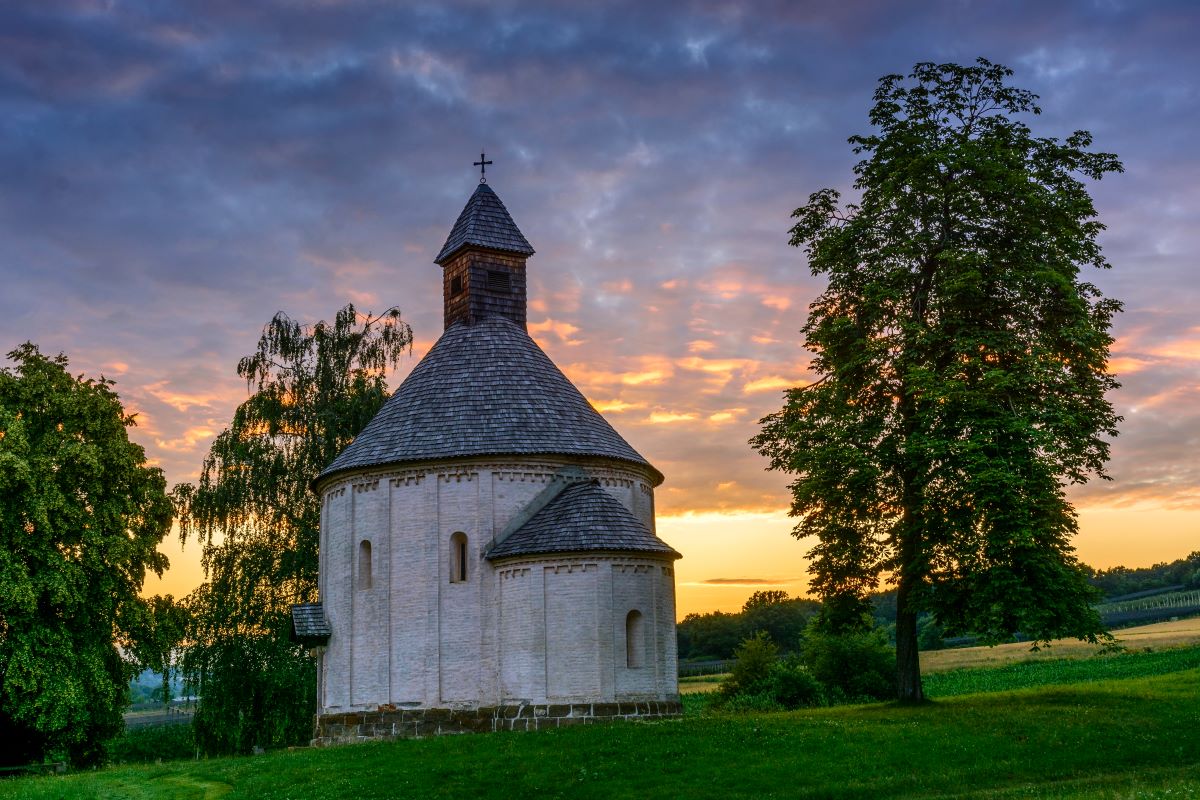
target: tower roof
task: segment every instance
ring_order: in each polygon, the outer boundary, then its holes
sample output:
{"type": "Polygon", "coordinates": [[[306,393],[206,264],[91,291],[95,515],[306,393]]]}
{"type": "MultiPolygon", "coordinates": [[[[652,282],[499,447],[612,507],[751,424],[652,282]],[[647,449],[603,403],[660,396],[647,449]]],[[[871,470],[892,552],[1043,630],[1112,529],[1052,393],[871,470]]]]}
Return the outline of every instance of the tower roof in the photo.
{"type": "Polygon", "coordinates": [[[676,558],[681,555],[656,536],[620,502],[599,486],[597,481],[589,480],[569,485],[521,526],[491,548],[485,556],[492,560],[515,556],[555,553],[598,551],[625,551],[660,554],[676,558]]]}
{"type": "Polygon", "coordinates": [[[504,317],[488,317],[472,325],[455,324],[448,328],[363,431],[319,476],[318,481],[336,473],[388,464],[490,455],[560,455],[611,458],[647,468],[655,485],[663,481],[660,474],[611,427],[520,326],[504,317]]]}
{"type": "Polygon", "coordinates": [[[442,264],[464,247],[470,245],[528,256],[535,252],[519,229],[496,193],[485,183],[480,183],[459,216],[438,256],[434,259],[435,263],[442,264]]]}

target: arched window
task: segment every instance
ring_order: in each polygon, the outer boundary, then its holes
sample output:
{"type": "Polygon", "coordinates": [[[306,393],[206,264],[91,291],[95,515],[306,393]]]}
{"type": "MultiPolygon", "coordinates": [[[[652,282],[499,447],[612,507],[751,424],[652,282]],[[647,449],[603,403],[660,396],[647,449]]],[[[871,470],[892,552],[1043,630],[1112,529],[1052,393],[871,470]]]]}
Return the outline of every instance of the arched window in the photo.
{"type": "Polygon", "coordinates": [[[450,565],[449,574],[451,583],[466,582],[468,577],[468,542],[465,532],[455,532],[450,539],[450,565]]]}
{"type": "Polygon", "coordinates": [[[372,568],[371,543],[367,540],[362,540],[359,545],[358,558],[358,583],[357,585],[359,589],[370,589],[372,586],[372,568]]]}
{"type": "Polygon", "coordinates": [[[626,651],[628,668],[640,668],[644,665],[645,645],[644,616],[637,610],[630,610],[626,618],[626,651]]]}

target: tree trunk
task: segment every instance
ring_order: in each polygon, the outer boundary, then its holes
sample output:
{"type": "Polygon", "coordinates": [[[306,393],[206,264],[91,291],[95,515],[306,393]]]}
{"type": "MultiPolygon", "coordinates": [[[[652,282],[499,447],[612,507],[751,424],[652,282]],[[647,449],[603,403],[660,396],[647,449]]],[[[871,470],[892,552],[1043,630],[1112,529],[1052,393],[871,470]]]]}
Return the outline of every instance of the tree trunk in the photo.
{"type": "Polygon", "coordinates": [[[924,700],[919,661],[917,630],[917,613],[912,610],[909,600],[911,577],[901,574],[897,595],[896,640],[897,684],[897,699],[903,703],[918,703],[924,700]]]}
{"type": "Polygon", "coordinates": [[[912,594],[923,574],[917,555],[919,547],[921,528],[914,510],[918,505],[912,489],[914,481],[906,475],[902,526],[899,538],[899,556],[897,588],[896,635],[897,699],[902,703],[919,703],[924,700],[919,661],[917,629],[917,611],[914,607],[912,594]]]}

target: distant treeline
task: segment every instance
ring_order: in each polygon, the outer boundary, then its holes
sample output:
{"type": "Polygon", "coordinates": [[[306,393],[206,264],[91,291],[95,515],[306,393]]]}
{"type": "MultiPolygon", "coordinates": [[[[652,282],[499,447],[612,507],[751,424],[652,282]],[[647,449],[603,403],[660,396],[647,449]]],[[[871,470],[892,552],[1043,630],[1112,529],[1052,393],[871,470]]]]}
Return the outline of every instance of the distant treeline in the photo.
{"type": "Polygon", "coordinates": [[[791,598],[783,591],[757,591],[747,600],[741,612],[728,613],[719,611],[706,614],[689,614],[677,627],[679,656],[681,660],[730,659],[734,650],[742,641],[757,631],[766,631],[774,643],[788,651],[795,646],[808,622],[820,609],[820,601],[803,598],[791,598]]]}
{"type": "MultiPolygon", "coordinates": [[[[818,601],[805,598],[790,598],[785,591],[756,591],[739,612],[714,612],[706,614],[690,614],[677,626],[679,657],[685,661],[729,659],[738,645],[754,632],[762,630],[785,652],[793,650],[799,643],[802,631],[821,607],[818,601]]],[[[1176,561],[1143,568],[1114,567],[1108,570],[1091,570],[1090,582],[1102,592],[1106,603],[1126,599],[1131,595],[1146,596],[1168,591],[1200,589],[1200,550],[1176,561]]],[[[871,598],[876,625],[888,631],[895,625],[896,595],[894,590],[875,593],[871,598]]],[[[937,649],[943,645],[940,630],[932,618],[922,614],[919,623],[920,649],[937,649]]],[[[1105,622],[1111,626],[1141,621],[1135,612],[1128,620],[1105,609],[1105,622]]],[[[1163,616],[1145,613],[1146,621],[1163,616]]],[[[1182,613],[1191,613],[1190,608],[1181,608],[1182,613]]]]}
{"type": "Polygon", "coordinates": [[[1106,570],[1093,571],[1090,582],[1102,592],[1106,601],[1111,602],[1129,595],[1177,589],[1200,589],[1200,550],[1182,559],[1167,563],[1156,564],[1150,567],[1133,569],[1121,566],[1106,570]]]}

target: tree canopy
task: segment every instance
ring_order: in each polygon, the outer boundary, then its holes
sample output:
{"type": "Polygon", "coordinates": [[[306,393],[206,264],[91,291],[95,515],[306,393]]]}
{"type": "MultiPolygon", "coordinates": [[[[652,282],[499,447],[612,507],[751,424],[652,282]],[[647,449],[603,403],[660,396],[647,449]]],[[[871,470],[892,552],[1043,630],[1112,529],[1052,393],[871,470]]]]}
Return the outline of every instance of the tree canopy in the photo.
{"type": "Polygon", "coordinates": [[[172,510],[161,469],[147,465],[144,450],[127,437],[135,418],[125,412],[111,381],[71,376],[65,356],[48,358],[29,342],[7,355],[16,367],[0,369],[0,742],[0,763],[19,764],[48,757],[64,757],[78,765],[102,760],[104,742],[122,730],[122,712],[128,701],[128,682],[137,668],[130,651],[139,632],[126,622],[136,617],[146,569],[161,575],[168,562],[155,548],[171,526],[172,510]]]}
{"type": "Polygon", "coordinates": [[[207,580],[186,600],[193,619],[181,669],[202,698],[195,717],[197,743],[210,752],[249,752],[254,746],[267,747],[308,741],[315,711],[315,670],[311,659],[290,638],[290,606],[316,600],[320,501],[308,485],[372,418],[387,398],[386,373],[411,346],[411,330],[394,307],[378,316],[362,315],[349,304],[329,323],[305,326],[280,312],[266,325],[255,353],[240,360],[236,371],[254,391],[236,410],[231,424],[215,440],[202,466],[199,483],[177,485],[174,495],[184,537],[195,536],[203,542],[203,564],[207,580]]]}
{"type": "Polygon", "coordinates": [[[793,651],[798,647],[803,631],[819,608],[819,602],[804,598],[791,598],[782,590],[755,591],[746,601],[741,611],[737,613],[714,612],[706,614],[690,613],[677,625],[679,659],[728,659],[745,639],[757,632],[763,632],[783,651],[793,651]]]}
{"type": "Polygon", "coordinates": [[[802,329],[817,381],[788,391],[783,409],[764,418],[752,445],[769,458],[770,468],[789,472],[796,537],[812,537],[813,588],[825,598],[864,598],[885,575],[897,585],[897,674],[900,699],[922,699],[916,642],[918,612],[931,611],[949,636],[969,631],[990,642],[1003,641],[1018,630],[1038,642],[1066,636],[1093,640],[1104,632],[1092,604],[1095,594],[1069,543],[1078,526],[1064,487],[1103,474],[1118,420],[1105,394],[1119,385],[1106,370],[1112,317],[1121,307],[1080,276],[1082,268],[1108,268],[1096,236],[1103,230],[1084,182],[1122,169],[1115,155],[1089,151],[1091,135],[1079,130],[1062,140],[1035,136],[1020,117],[1039,113],[1036,94],[1006,85],[1012,71],[981,58],[973,65],[919,63],[908,76],[887,75],[878,84],[869,118],[877,132],[849,139],[863,159],[854,168],[859,201],[843,205],[836,189],[819,189],[794,214],[791,244],[805,248],[811,273],[828,278],[802,329]]]}

